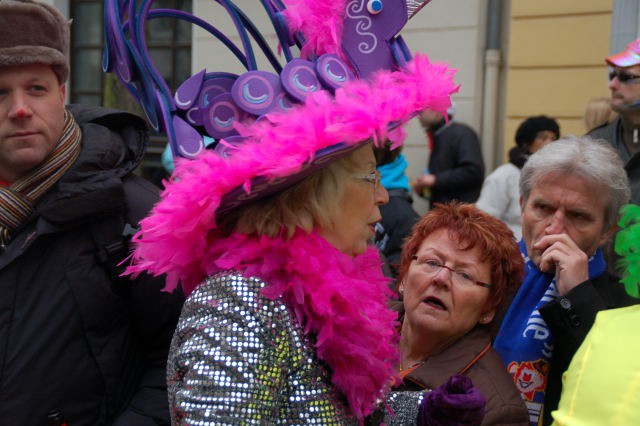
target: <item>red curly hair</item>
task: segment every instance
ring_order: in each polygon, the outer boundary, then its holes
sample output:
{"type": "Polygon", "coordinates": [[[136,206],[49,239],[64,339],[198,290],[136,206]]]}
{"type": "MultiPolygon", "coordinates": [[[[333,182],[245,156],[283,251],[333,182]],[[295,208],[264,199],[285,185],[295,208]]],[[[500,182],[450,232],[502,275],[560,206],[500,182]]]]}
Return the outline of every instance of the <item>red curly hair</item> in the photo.
{"type": "Polygon", "coordinates": [[[416,254],[424,240],[435,231],[443,228],[448,229],[450,238],[460,245],[462,250],[468,250],[479,247],[481,255],[481,261],[488,263],[491,274],[491,295],[489,309],[497,309],[516,292],[522,281],[524,274],[524,261],[512,231],[500,220],[480,210],[473,205],[457,202],[452,202],[447,204],[436,203],[431,211],[420,219],[414,226],[411,233],[404,244],[397,283],[402,283],[407,274],[412,258],[416,254]]]}

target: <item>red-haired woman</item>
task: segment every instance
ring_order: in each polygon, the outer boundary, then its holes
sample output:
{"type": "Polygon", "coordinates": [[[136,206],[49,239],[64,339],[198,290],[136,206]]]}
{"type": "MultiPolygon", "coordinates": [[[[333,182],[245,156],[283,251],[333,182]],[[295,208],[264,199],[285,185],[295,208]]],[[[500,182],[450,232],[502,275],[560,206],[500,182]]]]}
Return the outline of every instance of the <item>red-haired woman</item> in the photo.
{"type": "Polygon", "coordinates": [[[454,375],[465,375],[486,398],[485,415],[481,425],[502,424],[528,424],[528,415],[525,405],[497,353],[492,349],[490,326],[509,293],[515,291],[521,282],[523,271],[523,260],[511,231],[501,221],[468,204],[453,203],[445,205],[438,205],[416,224],[404,247],[398,280],[402,303],[401,310],[400,346],[402,354],[400,368],[402,381],[386,399],[391,408],[387,414],[386,424],[394,424],[394,417],[414,416],[402,411],[415,409],[425,397],[424,391],[435,389],[444,384],[454,375]]]}

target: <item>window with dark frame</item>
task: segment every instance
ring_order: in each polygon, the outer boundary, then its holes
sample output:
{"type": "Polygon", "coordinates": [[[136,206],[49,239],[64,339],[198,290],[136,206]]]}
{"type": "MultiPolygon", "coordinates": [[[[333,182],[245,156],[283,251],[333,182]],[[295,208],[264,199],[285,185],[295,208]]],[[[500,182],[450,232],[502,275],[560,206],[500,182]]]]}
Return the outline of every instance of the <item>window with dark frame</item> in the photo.
{"type": "MultiPolygon", "coordinates": [[[[102,26],[103,4],[102,0],[69,0],[70,16],[73,20],[71,35],[71,72],[68,91],[71,103],[79,103],[127,110],[145,116],[127,91],[115,77],[102,72],[103,30],[102,26]]],[[[156,18],[148,22],[147,27],[148,34],[146,39],[149,51],[159,71],[171,89],[175,90],[183,81],[191,75],[191,24],[176,19],[156,18]]],[[[161,162],[161,157],[166,145],[166,136],[152,133],[150,143],[139,171],[143,176],[159,185],[166,175],[161,162]]],[[[188,11],[192,10],[192,0],[155,0],[154,7],[162,8],[172,8],[188,11]]]]}

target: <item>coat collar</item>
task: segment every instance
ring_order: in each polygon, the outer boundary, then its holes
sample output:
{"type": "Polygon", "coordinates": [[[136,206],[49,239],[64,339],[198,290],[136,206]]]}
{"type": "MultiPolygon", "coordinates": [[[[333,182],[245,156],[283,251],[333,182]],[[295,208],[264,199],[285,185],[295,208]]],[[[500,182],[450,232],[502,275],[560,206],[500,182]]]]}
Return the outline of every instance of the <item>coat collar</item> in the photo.
{"type": "Polygon", "coordinates": [[[477,355],[481,353],[486,346],[491,343],[490,331],[485,326],[477,326],[465,335],[443,351],[435,355],[428,358],[414,370],[405,377],[402,387],[414,387],[434,389],[443,384],[449,379],[451,375],[456,374],[463,370],[477,355]]]}

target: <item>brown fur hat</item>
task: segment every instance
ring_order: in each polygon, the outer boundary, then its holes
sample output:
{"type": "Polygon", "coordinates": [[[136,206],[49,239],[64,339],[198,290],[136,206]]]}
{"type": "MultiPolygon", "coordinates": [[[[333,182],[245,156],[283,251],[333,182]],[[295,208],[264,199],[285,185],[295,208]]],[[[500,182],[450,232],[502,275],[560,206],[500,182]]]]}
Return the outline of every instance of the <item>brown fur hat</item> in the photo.
{"type": "Polygon", "coordinates": [[[46,64],[51,66],[62,84],[67,80],[69,73],[69,63],[70,21],[65,18],[56,8],[50,5],[30,0],[0,0],[0,67],[4,67],[35,64],[46,64]]]}

